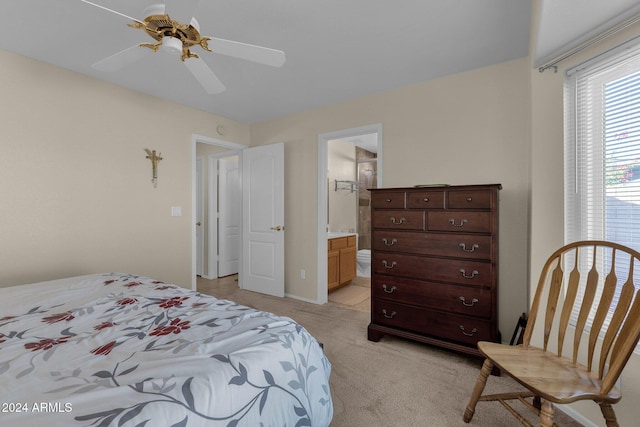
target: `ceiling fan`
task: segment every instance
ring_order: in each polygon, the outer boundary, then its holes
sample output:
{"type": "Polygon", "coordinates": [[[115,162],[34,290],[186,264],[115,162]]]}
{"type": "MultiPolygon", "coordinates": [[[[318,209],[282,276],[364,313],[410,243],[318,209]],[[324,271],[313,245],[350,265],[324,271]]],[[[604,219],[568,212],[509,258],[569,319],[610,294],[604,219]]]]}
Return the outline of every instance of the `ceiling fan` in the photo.
{"type": "Polygon", "coordinates": [[[192,52],[191,48],[198,46],[207,51],[281,68],[285,61],[285,53],[279,50],[213,37],[201,37],[198,21],[192,15],[199,0],[165,0],[163,4],[154,4],[145,9],[146,17],[142,20],[137,19],[87,0],[80,0],[85,3],[132,20],[130,27],[144,30],[150,37],[154,39],[156,43],[139,43],[92,64],[93,68],[102,71],[110,72],[118,70],[150,54],[159,50],[178,56],[208,94],[216,94],[224,91],[225,87],[210,68],[198,54],[192,52]],[[188,20],[189,24],[180,23],[188,20]]]}

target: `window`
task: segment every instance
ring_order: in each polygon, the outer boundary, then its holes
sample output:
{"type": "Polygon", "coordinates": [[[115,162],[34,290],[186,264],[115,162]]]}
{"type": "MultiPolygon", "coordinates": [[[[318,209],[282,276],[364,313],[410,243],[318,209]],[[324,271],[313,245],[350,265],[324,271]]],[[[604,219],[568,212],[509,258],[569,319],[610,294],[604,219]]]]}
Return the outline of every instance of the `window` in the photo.
{"type": "MultiPolygon", "coordinates": [[[[603,57],[596,58],[567,72],[565,83],[565,242],[590,239],[614,241],[640,251],[640,43],[631,41],[603,57]]],[[[602,258],[601,263],[609,264],[609,260],[602,258]]]]}

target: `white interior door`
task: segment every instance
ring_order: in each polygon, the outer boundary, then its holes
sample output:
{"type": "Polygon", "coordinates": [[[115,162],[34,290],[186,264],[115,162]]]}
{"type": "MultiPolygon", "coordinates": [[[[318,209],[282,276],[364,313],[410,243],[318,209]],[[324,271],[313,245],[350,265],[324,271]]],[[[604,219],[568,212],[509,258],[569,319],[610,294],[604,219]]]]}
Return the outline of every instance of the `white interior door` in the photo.
{"type": "Polygon", "coordinates": [[[209,155],[208,162],[208,210],[207,227],[208,231],[207,236],[207,278],[214,279],[219,277],[218,270],[218,158],[209,155]]]}
{"type": "Polygon", "coordinates": [[[238,156],[219,159],[219,186],[218,199],[219,218],[218,249],[219,260],[218,271],[218,276],[222,277],[238,273],[239,271],[241,218],[240,213],[241,209],[241,205],[238,156]]]}
{"type": "Polygon", "coordinates": [[[203,277],[204,253],[204,229],[203,225],[204,217],[203,166],[203,161],[202,157],[197,157],[196,160],[196,234],[196,274],[203,277]]]}
{"type": "Polygon", "coordinates": [[[242,209],[243,213],[242,232],[242,272],[240,276],[240,286],[245,289],[280,297],[284,297],[284,144],[275,144],[246,149],[242,151],[242,209]]]}

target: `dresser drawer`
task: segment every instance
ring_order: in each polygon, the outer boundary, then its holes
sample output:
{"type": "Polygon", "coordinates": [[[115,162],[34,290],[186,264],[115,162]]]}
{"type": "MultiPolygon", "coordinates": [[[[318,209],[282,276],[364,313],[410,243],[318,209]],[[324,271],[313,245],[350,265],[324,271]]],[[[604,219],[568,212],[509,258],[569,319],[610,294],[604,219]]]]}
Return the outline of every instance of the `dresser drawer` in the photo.
{"type": "Polygon", "coordinates": [[[407,330],[430,336],[446,339],[474,346],[478,341],[489,341],[493,339],[490,321],[437,311],[378,299],[372,299],[372,319],[373,323],[407,330]]]}
{"type": "Polygon", "coordinates": [[[465,260],[432,258],[419,256],[398,254],[387,252],[379,252],[375,251],[372,255],[371,273],[420,279],[427,278],[432,281],[454,283],[472,286],[478,286],[491,287],[494,279],[492,264],[488,262],[465,260]]]}
{"type": "Polygon", "coordinates": [[[425,223],[425,211],[386,210],[378,210],[373,213],[372,220],[372,226],[376,229],[417,230],[424,231],[425,223]]]}
{"type": "Polygon", "coordinates": [[[406,200],[406,207],[410,209],[444,209],[444,204],[445,196],[443,191],[422,191],[418,192],[413,192],[407,193],[406,200]]]}
{"type": "Polygon", "coordinates": [[[492,250],[492,237],[488,235],[423,233],[413,232],[377,231],[372,242],[373,250],[412,253],[426,255],[431,255],[462,258],[491,260],[492,250]]]}
{"type": "Polygon", "coordinates": [[[447,199],[448,199],[447,207],[450,209],[491,209],[492,205],[492,192],[489,190],[461,190],[457,191],[449,191],[447,199]]]}
{"type": "Polygon", "coordinates": [[[427,231],[437,231],[458,232],[462,233],[467,232],[471,232],[492,233],[492,215],[490,212],[458,211],[427,211],[427,231]]]}
{"type": "Polygon", "coordinates": [[[451,285],[411,279],[380,275],[376,275],[372,278],[371,285],[372,298],[385,299],[394,302],[423,306],[423,307],[471,316],[489,319],[492,315],[492,289],[451,285]]]}
{"type": "Polygon", "coordinates": [[[394,208],[401,209],[405,208],[405,192],[401,191],[396,192],[372,192],[371,197],[371,206],[374,208],[394,208]]]}

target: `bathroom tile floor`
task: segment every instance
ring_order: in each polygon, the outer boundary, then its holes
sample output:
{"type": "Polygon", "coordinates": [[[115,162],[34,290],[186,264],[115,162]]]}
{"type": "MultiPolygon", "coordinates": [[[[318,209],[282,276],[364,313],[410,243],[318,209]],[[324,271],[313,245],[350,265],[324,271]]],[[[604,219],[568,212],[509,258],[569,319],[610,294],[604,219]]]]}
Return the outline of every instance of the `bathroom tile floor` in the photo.
{"type": "Polygon", "coordinates": [[[330,292],[328,296],[329,302],[351,309],[359,311],[370,312],[371,300],[371,293],[370,278],[362,277],[356,277],[350,284],[330,292]]]}

